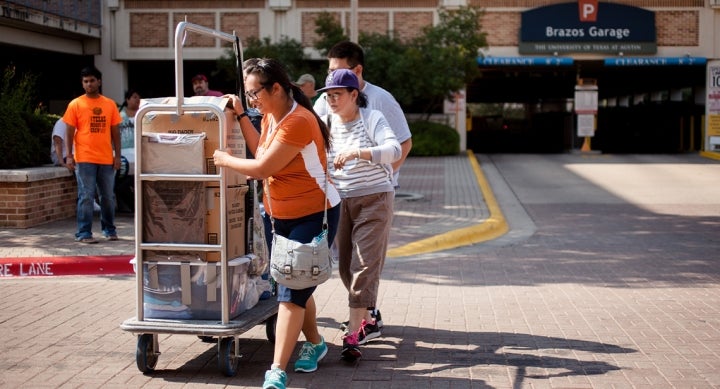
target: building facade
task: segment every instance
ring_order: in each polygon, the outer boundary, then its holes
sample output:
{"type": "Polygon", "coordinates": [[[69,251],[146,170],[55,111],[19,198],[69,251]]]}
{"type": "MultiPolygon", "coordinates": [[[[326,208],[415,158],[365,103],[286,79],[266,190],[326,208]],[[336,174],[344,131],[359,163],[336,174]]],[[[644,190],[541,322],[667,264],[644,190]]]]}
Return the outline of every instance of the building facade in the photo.
{"type": "MultiPolygon", "coordinates": [[[[713,84],[720,60],[720,0],[633,0],[605,1],[583,0],[330,0],[101,0],[81,2],[22,0],[1,1],[0,46],[9,54],[2,65],[11,61],[49,74],[56,88],[40,88],[52,110],[58,111],[69,99],[82,92],[76,75],[81,64],[93,63],[104,72],[103,93],[121,103],[125,89],[141,80],[151,94],[175,94],[173,76],[166,73],[174,58],[175,27],[181,20],[228,33],[236,33],[241,39],[269,37],[274,42],[286,37],[300,41],[310,58],[322,59],[312,47],[317,38],[314,23],[320,12],[330,12],[353,38],[360,32],[390,33],[403,40],[418,35],[422,27],[438,23],[438,9],[470,5],[484,9],[481,25],[489,46],[477,57],[482,76],[463,93],[468,109],[467,147],[480,151],[558,151],[579,146],[574,98],[579,85],[596,86],[598,103],[596,114],[597,143],[607,142],[609,152],[713,150],[714,135],[720,151],[720,86],[713,84]],[[678,113],[657,123],[636,118],[669,111],[678,113]],[[670,129],[638,132],[637,128],[662,126],[665,121],[674,122],[670,129]],[[591,32],[584,28],[590,24],[600,26],[591,32]],[[631,149],[618,147],[630,139],[631,149]],[[548,149],[533,149],[539,144],[549,144],[548,149]],[[638,18],[624,18],[629,11],[638,18]],[[577,19],[597,17],[595,21],[577,19]]],[[[226,43],[211,37],[188,34],[184,41],[183,58],[189,63],[188,74],[210,66],[223,52],[226,43]]]]}

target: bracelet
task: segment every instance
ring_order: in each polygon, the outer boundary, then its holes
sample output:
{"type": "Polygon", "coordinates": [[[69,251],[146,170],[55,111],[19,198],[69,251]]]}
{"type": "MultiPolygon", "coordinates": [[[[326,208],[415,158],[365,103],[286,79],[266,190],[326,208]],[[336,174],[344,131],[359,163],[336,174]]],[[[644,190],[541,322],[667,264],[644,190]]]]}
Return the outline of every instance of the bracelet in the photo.
{"type": "Polygon", "coordinates": [[[239,115],[236,116],[236,118],[239,122],[243,117],[247,117],[248,115],[246,111],[245,111],[239,115]]]}
{"type": "Polygon", "coordinates": [[[361,150],[359,149],[357,149],[357,154],[356,152],[357,158],[357,160],[360,160],[361,158],[361,150]]]}

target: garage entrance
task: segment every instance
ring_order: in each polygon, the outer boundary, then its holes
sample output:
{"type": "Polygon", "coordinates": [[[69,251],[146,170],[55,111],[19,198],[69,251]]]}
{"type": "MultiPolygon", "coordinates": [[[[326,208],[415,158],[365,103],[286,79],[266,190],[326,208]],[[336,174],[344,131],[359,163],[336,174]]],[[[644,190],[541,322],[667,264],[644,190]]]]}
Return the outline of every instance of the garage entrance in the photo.
{"type": "Polygon", "coordinates": [[[704,95],[705,81],[705,66],[609,66],[602,60],[574,61],[571,66],[512,66],[482,67],[480,76],[468,87],[467,98],[471,127],[467,135],[467,148],[477,152],[490,153],[559,153],[581,148],[582,140],[576,137],[573,103],[575,86],[580,78],[596,79],[600,104],[596,131],[592,141],[592,149],[608,153],[680,153],[701,150],[701,131],[705,104],[695,96],[704,95]]]}

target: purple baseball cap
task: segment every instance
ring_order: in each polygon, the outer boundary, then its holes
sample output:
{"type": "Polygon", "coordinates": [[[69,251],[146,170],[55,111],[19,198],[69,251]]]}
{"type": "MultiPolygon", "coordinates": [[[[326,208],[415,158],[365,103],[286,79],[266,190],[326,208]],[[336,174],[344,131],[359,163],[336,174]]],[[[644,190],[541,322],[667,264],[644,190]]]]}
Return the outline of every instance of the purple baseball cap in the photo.
{"type": "Polygon", "coordinates": [[[337,69],[328,75],[325,81],[325,87],[317,90],[317,92],[321,92],[329,89],[338,88],[353,88],[359,90],[359,82],[357,77],[352,70],[348,69],[337,69]]]}

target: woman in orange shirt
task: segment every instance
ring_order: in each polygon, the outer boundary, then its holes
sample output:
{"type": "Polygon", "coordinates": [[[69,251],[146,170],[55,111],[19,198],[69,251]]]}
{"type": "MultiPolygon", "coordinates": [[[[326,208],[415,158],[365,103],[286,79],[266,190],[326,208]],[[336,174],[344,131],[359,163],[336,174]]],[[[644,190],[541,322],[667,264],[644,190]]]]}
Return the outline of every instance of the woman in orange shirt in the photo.
{"type": "MultiPolygon", "coordinates": [[[[272,59],[262,59],[255,61],[249,61],[244,69],[246,96],[263,115],[260,135],[255,129],[243,109],[239,97],[231,96],[233,106],[249,149],[256,159],[235,158],[224,151],[215,150],[214,159],[216,166],[229,167],[253,178],[265,180],[269,190],[264,192],[263,203],[274,220],[275,233],[303,243],[308,243],[321,232],[324,211],[327,207],[328,225],[328,243],[333,241],[337,225],[340,197],[332,183],[328,183],[326,194],[327,150],[330,144],[328,128],[313,111],[310,102],[300,89],[291,82],[282,64],[272,59]]],[[[316,287],[297,290],[278,285],[278,298],[279,304],[273,365],[266,373],[263,388],[285,389],[287,378],[285,369],[302,330],[306,338],[294,367],[296,372],[311,372],[316,370],[318,361],[326,355],[327,347],[317,328],[315,302],[312,294],[316,287]]]]}

